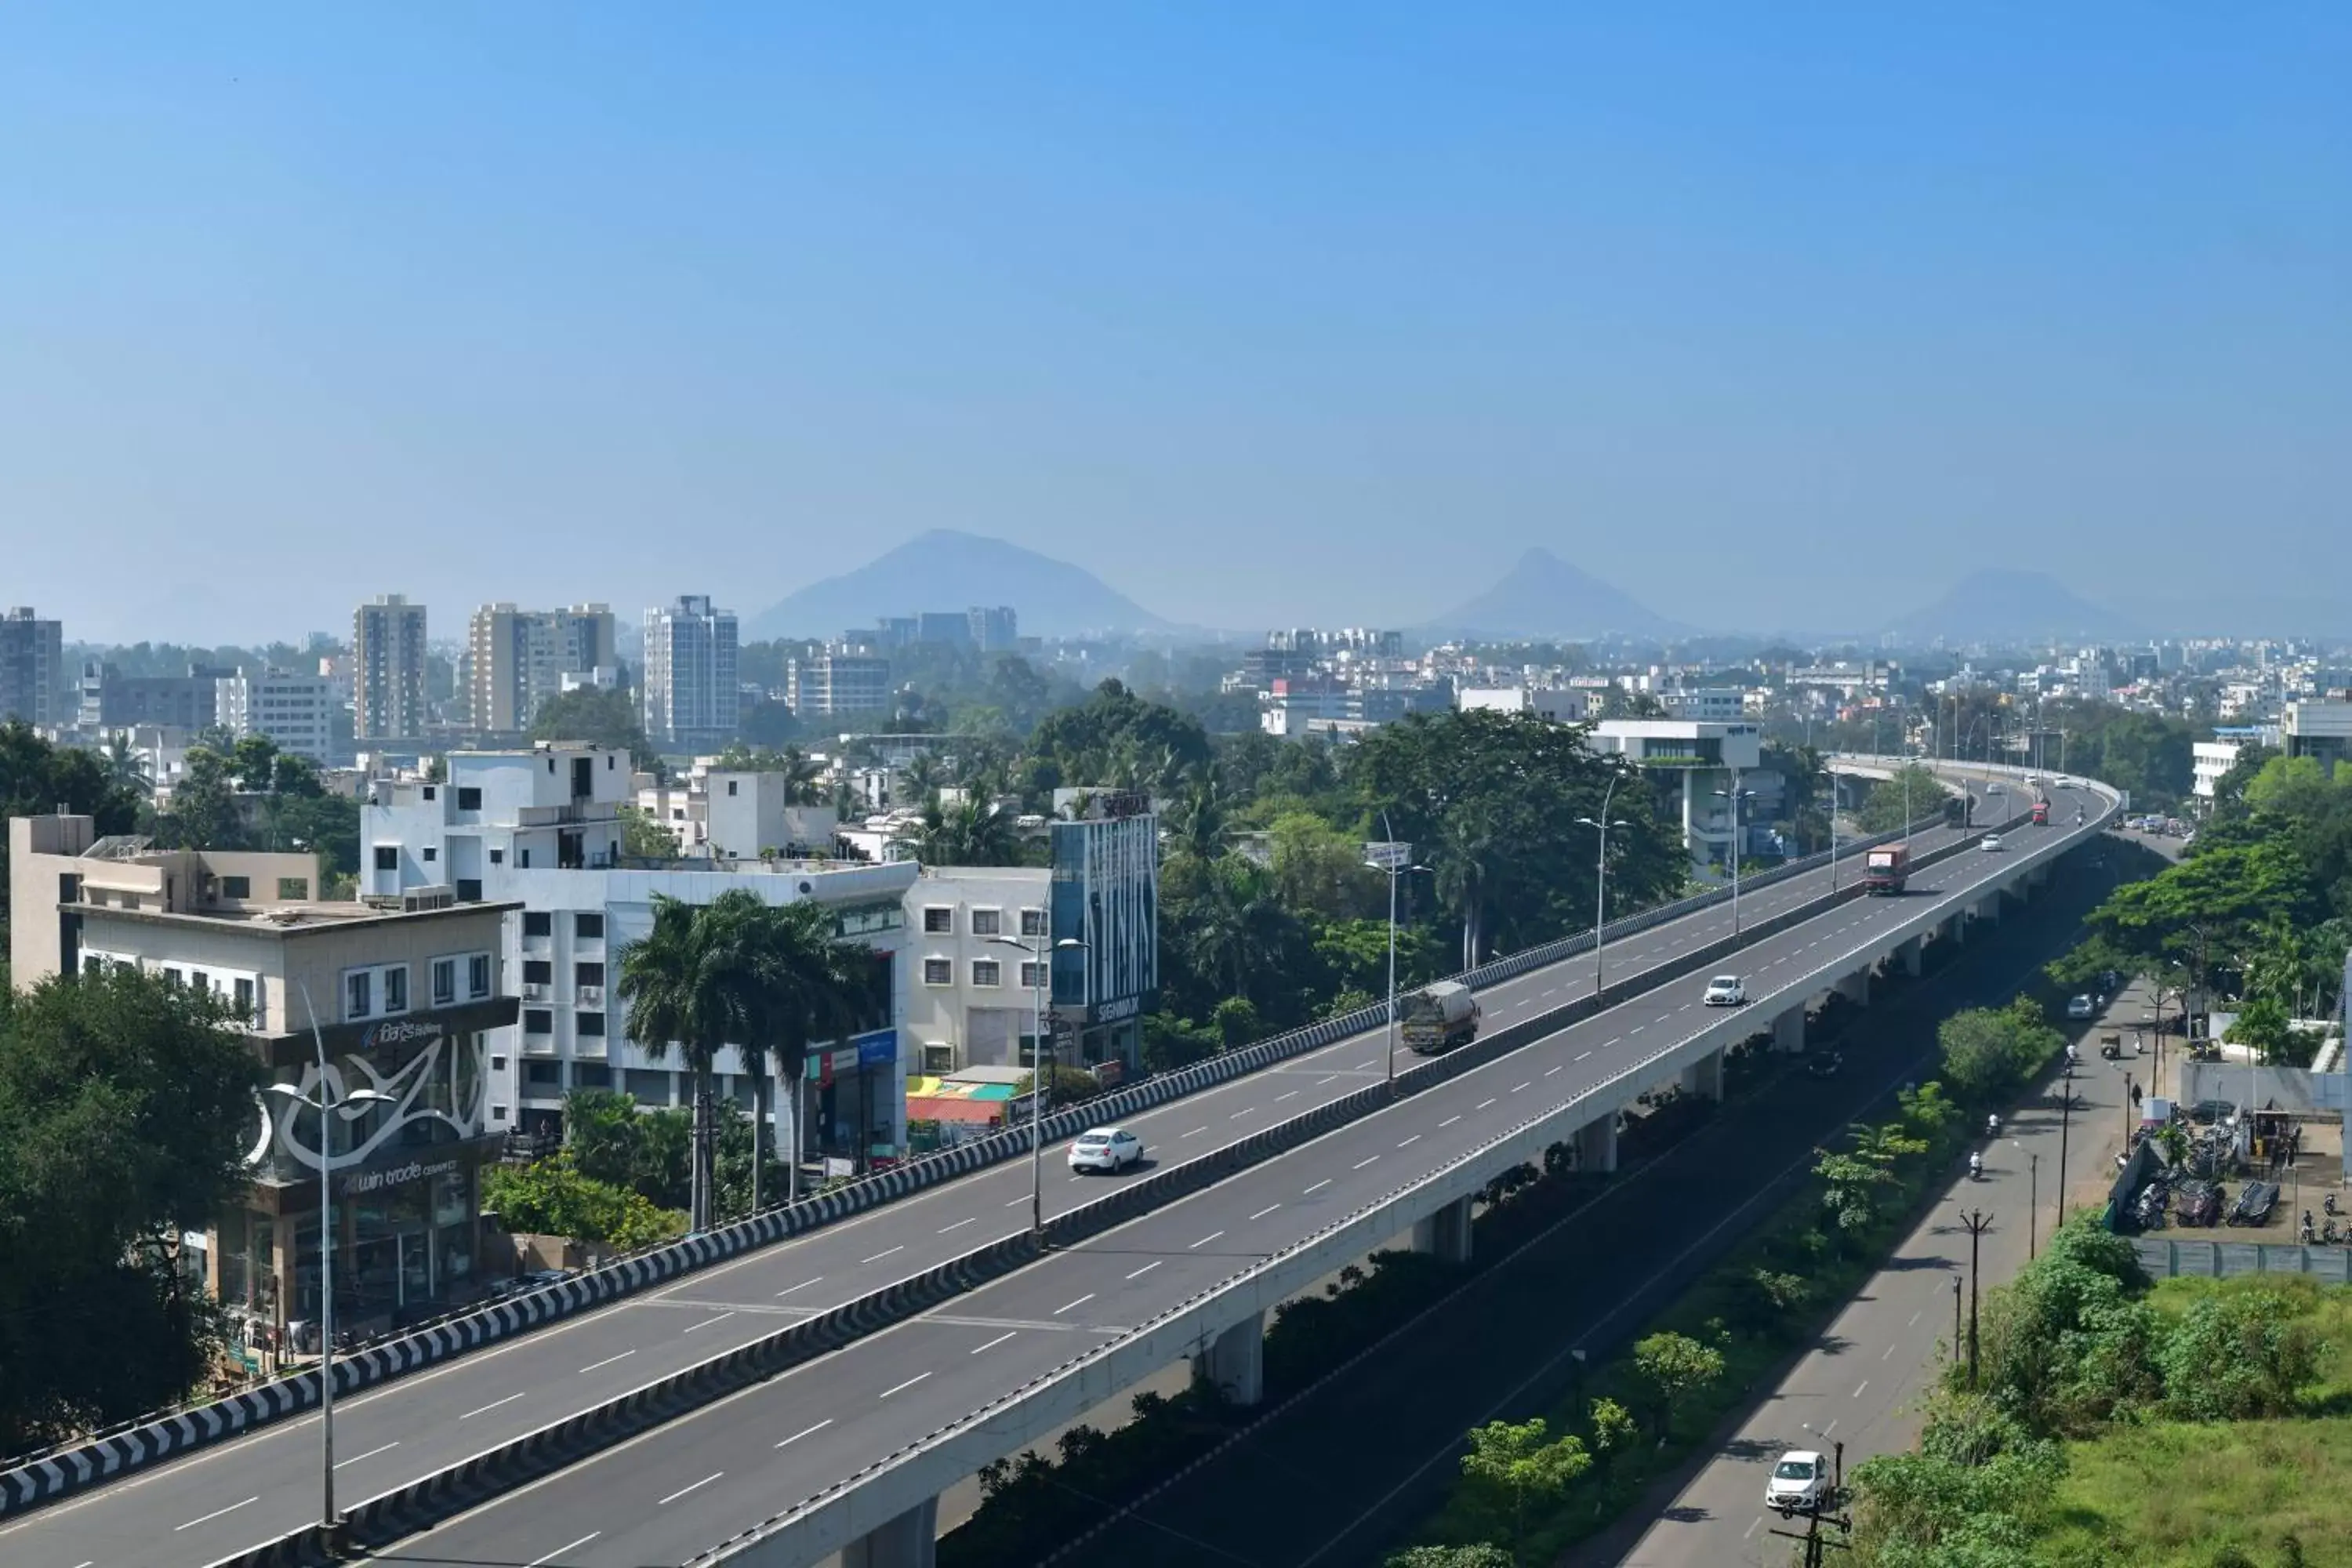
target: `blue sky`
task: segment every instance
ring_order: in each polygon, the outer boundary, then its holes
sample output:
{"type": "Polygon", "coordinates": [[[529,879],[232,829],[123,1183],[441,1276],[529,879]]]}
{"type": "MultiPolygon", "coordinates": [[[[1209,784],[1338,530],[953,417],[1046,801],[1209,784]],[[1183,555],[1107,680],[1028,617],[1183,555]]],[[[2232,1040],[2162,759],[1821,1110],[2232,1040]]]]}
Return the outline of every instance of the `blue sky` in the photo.
{"type": "Polygon", "coordinates": [[[1078,562],[1165,616],[1212,625],[1411,622],[1442,611],[1541,543],[1682,620],[1758,626],[1868,626],[1996,555],[2050,569],[2092,596],[2146,605],[2294,593],[2341,575],[2352,476],[2352,5],[507,5],[493,6],[10,6],[0,10],[0,597],[64,616],[68,636],[248,640],[347,625],[356,598],[404,589],[452,636],[474,602],[607,598],[622,608],[707,590],[747,614],[930,526],[991,532],[1078,562]]]}

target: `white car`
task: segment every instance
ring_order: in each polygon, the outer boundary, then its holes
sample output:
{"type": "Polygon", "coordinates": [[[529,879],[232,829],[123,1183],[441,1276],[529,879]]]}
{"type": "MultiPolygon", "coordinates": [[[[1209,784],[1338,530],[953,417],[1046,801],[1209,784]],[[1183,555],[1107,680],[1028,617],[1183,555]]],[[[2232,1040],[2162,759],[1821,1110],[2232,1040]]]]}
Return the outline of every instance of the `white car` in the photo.
{"type": "Polygon", "coordinates": [[[1746,1000],[1742,980],[1737,975],[1725,974],[1713,977],[1707,984],[1703,1000],[1706,1006],[1738,1006],[1746,1005],[1746,1000]]]}
{"type": "Polygon", "coordinates": [[[2092,997],[2086,994],[2076,994],[2067,1004],[2067,1016],[2070,1020],[2088,1020],[2096,1017],[2096,1009],[2092,997]]]}
{"type": "Polygon", "coordinates": [[[1987,833],[1981,841],[1981,848],[1988,852],[2000,852],[2005,847],[2000,835],[1987,833]]]}
{"type": "Polygon", "coordinates": [[[1139,1137],[1121,1128],[1100,1128],[1085,1131],[1069,1146],[1068,1165],[1075,1173],[1093,1171],[1114,1173],[1140,1162],[1145,1149],[1139,1137]]]}
{"type": "Polygon", "coordinates": [[[1792,1450],[1784,1453],[1775,1465],[1765,1493],[1765,1505],[1789,1518],[1798,1511],[1811,1511],[1831,1503],[1831,1482],[1822,1453],[1811,1451],[1792,1450]]]}

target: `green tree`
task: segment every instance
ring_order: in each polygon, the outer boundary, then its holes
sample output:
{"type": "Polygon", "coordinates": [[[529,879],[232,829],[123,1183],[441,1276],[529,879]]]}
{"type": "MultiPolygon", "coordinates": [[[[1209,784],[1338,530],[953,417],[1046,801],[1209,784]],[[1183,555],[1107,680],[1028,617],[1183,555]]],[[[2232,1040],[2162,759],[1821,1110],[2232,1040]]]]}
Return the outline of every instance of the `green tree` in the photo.
{"type": "Polygon", "coordinates": [[[2003,1009],[1969,1009],[1944,1021],[1938,1027],[1941,1074],[1964,1099],[1979,1102],[1998,1097],[2017,1087],[2063,1048],[2063,1037],[2045,1022],[2032,1001],[2021,997],[2003,1009]]]}
{"type": "Polygon", "coordinates": [[[1654,1430],[1661,1438],[1668,1432],[1679,1413],[1702,1391],[1721,1379],[1726,1366],[1721,1350],[1673,1331],[1659,1331],[1636,1342],[1633,1348],[1634,1372],[1648,1391],[1654,1415],[1654,1430]]]}
{"type": "Polygon", "coordinates": [[[1855,816],[1858,826],[1867,835],[1900,829],[1905,826],[1906,808],[1912,821],[1941,810],[1948,793],[1930,769],[1912,763],[1898,769],[1892,778],[1873,782],[1855,816]]]}
{"type": "Polygon", "coordinates": [[[545,699],[534,715],[530,734],[534,741],[583,742],[629,752],[635,768],[658,773],[661,759],[646,734],[634,696],[623,689],[583,687],[545,699]]]}
{"type": "MultiPolygon", "coordinates": [[[[137,826],[146,789],[127,787],[114,776],[113,767],[97,752],[56,747],[22,721],[0,721],[0,816],[35,816],[56,811],[61,805],[69,812],[93,816],[95,831],[100,836],[129,833],[137,826]]],[[[8,892],[5,841],[0,839],[0,915],[5,915],[8,892]]]]}
{"type": "Polygon", "coordinates": [[[1516,1559],[1512,1552],[1488,1543],[1480,1542],[1467,1545],[1419,1545],[1393,1553],[1386,1559],[1384,1568],[1514,1568],[1516,1559]]]}
{"type": "Polygon", "coordinates": [[[215,1309],[179,1268],[178,1237],[243,1200],[260,1072],[246,1038],[214,1001],[124,967],[47,979],[26,994],[0,991],[0,1452],[137,1415],[179,1397],[200,1381],[220,1340],[215,1309]]]}
{"type": "Polygon", "coordinates": [[[623,829],[623,854],[633,858],[658,860],[674,859],[679,856],[681,848],[678,834],[668,826],[656,820],[649,811],[635,805],[622,805],[615,809],[623,829]]]}
{"type": "Polygon", "coordinates": [[[2268,1420],[2295,1414],[2301,1392],[2316,1381],[2324,1344],[2287,1297],[2273,1289],[2252,1288],[2196,1299],[2164,1334],[2157,1360],[2163,1375],[2168,1413],[2178,1419],[2200,1422],[2268,1420]]]}
{"type": "Polygon", "coordinates": [[[1539,1417],[1519,1424],[1495,1421],[1469,1432],[1470,1451],[1460,1460],[1467,1500],[1478,1513],[1493,1521],[1507,1542],[1514,1562],[1527,1542],[1529,1510],[1557,1502],[1591,1466],[1591,1457],[1573,1434],[1553,1438],[1545,1421],[1539,1417]]]}
{"type": "Polygon", "coordinates": [[[1302,810],[1286,813],[1270,823],[1274,896],[1291,912],[1334,920],[1370,919],[1386,910],[1386,877],[1366,867],[1362,841],[1333,827],[1315,814],[1302,810]]]}
{"type": "Polygon", "coordinates": [[[495,1211],[509,1232],[558,1236],[630,1251],[676,1237],[683,1229],[679,1214],[656,1208],[640,1194],[611,1183],[595,1180],[581,1173],[569,1149],[522,1166],[493,1166],[485,1171],[482,1202],[485,1208],[495,1211]]]}
{"type": "Polygon", "coordinates": [[[1024,852],[1013,813],[1000,805],[982,799],[976,793],[968,792],[953,804],[943,805],[935,790],[925,804],[911,844],[919,861],[935,866],[992,867],[1018,866],[1024,862],[1024,852]]]}

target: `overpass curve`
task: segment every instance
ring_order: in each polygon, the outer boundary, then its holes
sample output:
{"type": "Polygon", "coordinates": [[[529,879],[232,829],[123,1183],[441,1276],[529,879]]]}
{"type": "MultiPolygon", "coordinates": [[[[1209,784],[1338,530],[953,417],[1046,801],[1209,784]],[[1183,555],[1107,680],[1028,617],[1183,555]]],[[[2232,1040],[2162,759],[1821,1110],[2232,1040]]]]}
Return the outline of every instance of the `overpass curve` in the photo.
{"type": "MultiPolygon", "coordinates": [[[[1189,1352],[1219,1352],[1270,1306],[1323,1274],[1458,1205],[1499,1172],[1568,1137],[1585,1144],[1646,1086],[1703,1065],[1724,1048],[1917,942],[1996,910],[2004,888],[2040,878],[2057,853],[2099,830],[2112,800],[2088,789],[2060,799],[2056,826],[2012,830],[2004,854],[1968,851],[1918,873],[1909,898],[1852,900],[1754,945],[1731,964],[1748,977],[1753,1002],[1743,1013],[1702,1007],[1696,976],[1615,1005],[914,1319],[688,1415],[378,1554],[378,1562],[536,1563],[548,1568],[633,1568],[692,1561],[754,1568],[801,1568],[846,1547],[872,1564],[929,1562],[930,1498],[958,1479],[1189,1352]],[[2072,826],[2076,803],[2093,820],[2072,826]]],[[[1266,1091],[1297,1092],[1332,1068],[1293,1062],[1265,1074],[1266,1091]]]]}
{"type": "MultiPolygon", "coordinates": [[[[858,1215],[690,1273],[665,1287],[560,1321],[337,1403],[338,1492],[347,1499],[377,1496],[702,1361],[1026,1228],[1031,1179],[1024,1159],[924,1188],[858,1215]]],[[[0,1556],[14,1568],[173,1568],[226,1558],[277,1540],[316,1518],[319,1489],[316,1415],[304,1415],[137,1472],[0,1525],[0,1556]]],[[[1159,1153],[1189,1159],[1345,1096],[1382,1076],[1384,1042],[1378,1031],[1356,1036],[1126,1119],[1159,1153]]],[[[1608,944],[1612,994],[1729,933],[1731,910],[1719,903],[1608,944]]],[[[1590,951],[1480,990],[1490,1032],[1592,995],[1590,951]]],[[[1831,873],[1818,868],[1760,888],[1740,900],[1743,928],[1794,910],[1825,894],[1831,873]]],[[[1102,1194],[1104,1182],[1074,1183],[1049,1168],[1045,1204],[1049,1217],[1102,1194]]],[[[1955,842],[1956,835],[1936,828],[1916,835],[1923,850],[1955,842]]],[[[1837,875],[1850,883],[1859,858],[1850,851],[1837,875]]]]}

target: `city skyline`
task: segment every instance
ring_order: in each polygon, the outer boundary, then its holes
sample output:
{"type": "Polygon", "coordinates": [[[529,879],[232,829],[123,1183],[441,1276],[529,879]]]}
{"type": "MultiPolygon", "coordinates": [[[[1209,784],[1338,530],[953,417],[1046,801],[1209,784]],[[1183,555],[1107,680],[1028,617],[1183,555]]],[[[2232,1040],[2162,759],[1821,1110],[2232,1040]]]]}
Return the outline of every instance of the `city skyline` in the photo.
{"type": "Polygon", "coordinates": [[[2087,8],[2032,26],[1852,11],[1690,21],[1355,11],[1343,29],[1234,19],[933,15],[911,24],[731,11],[677,21],[527,7],[493,16],[123,22],[61,10],[13,14],[0,54],[0,140],[29,149],[0,195],[17,280],[0,300],[0,503],[19,529],[113,541],[146,571],[109,581],[33,552],[8,594],[96,640],[263,635],[339,625],[353,598],[394,580],[446,623],[486,601],[639,603],[719,581],[742,616],[931,527],[990,533],[1080,564],[1182,625],[1416,624],[1541,546],[1683,621],[1794,626],[1872,624],[1895,559],[2028,556],[2086,595],[2158,607],[2275,592],[2284,563],[2341,535],[2351,418],[2347,110],[2332,80],[2352,19],[2315,6],[2245,20],[2087,8]],[[1780,613],[1697,616],[1680,601],[1713,596],[1780,613]],[[1716,564],[1734,589],[1702,588],[1690,562],[1716,564]],[[628,593],[662,555],[660,592],[628,593]]]}

